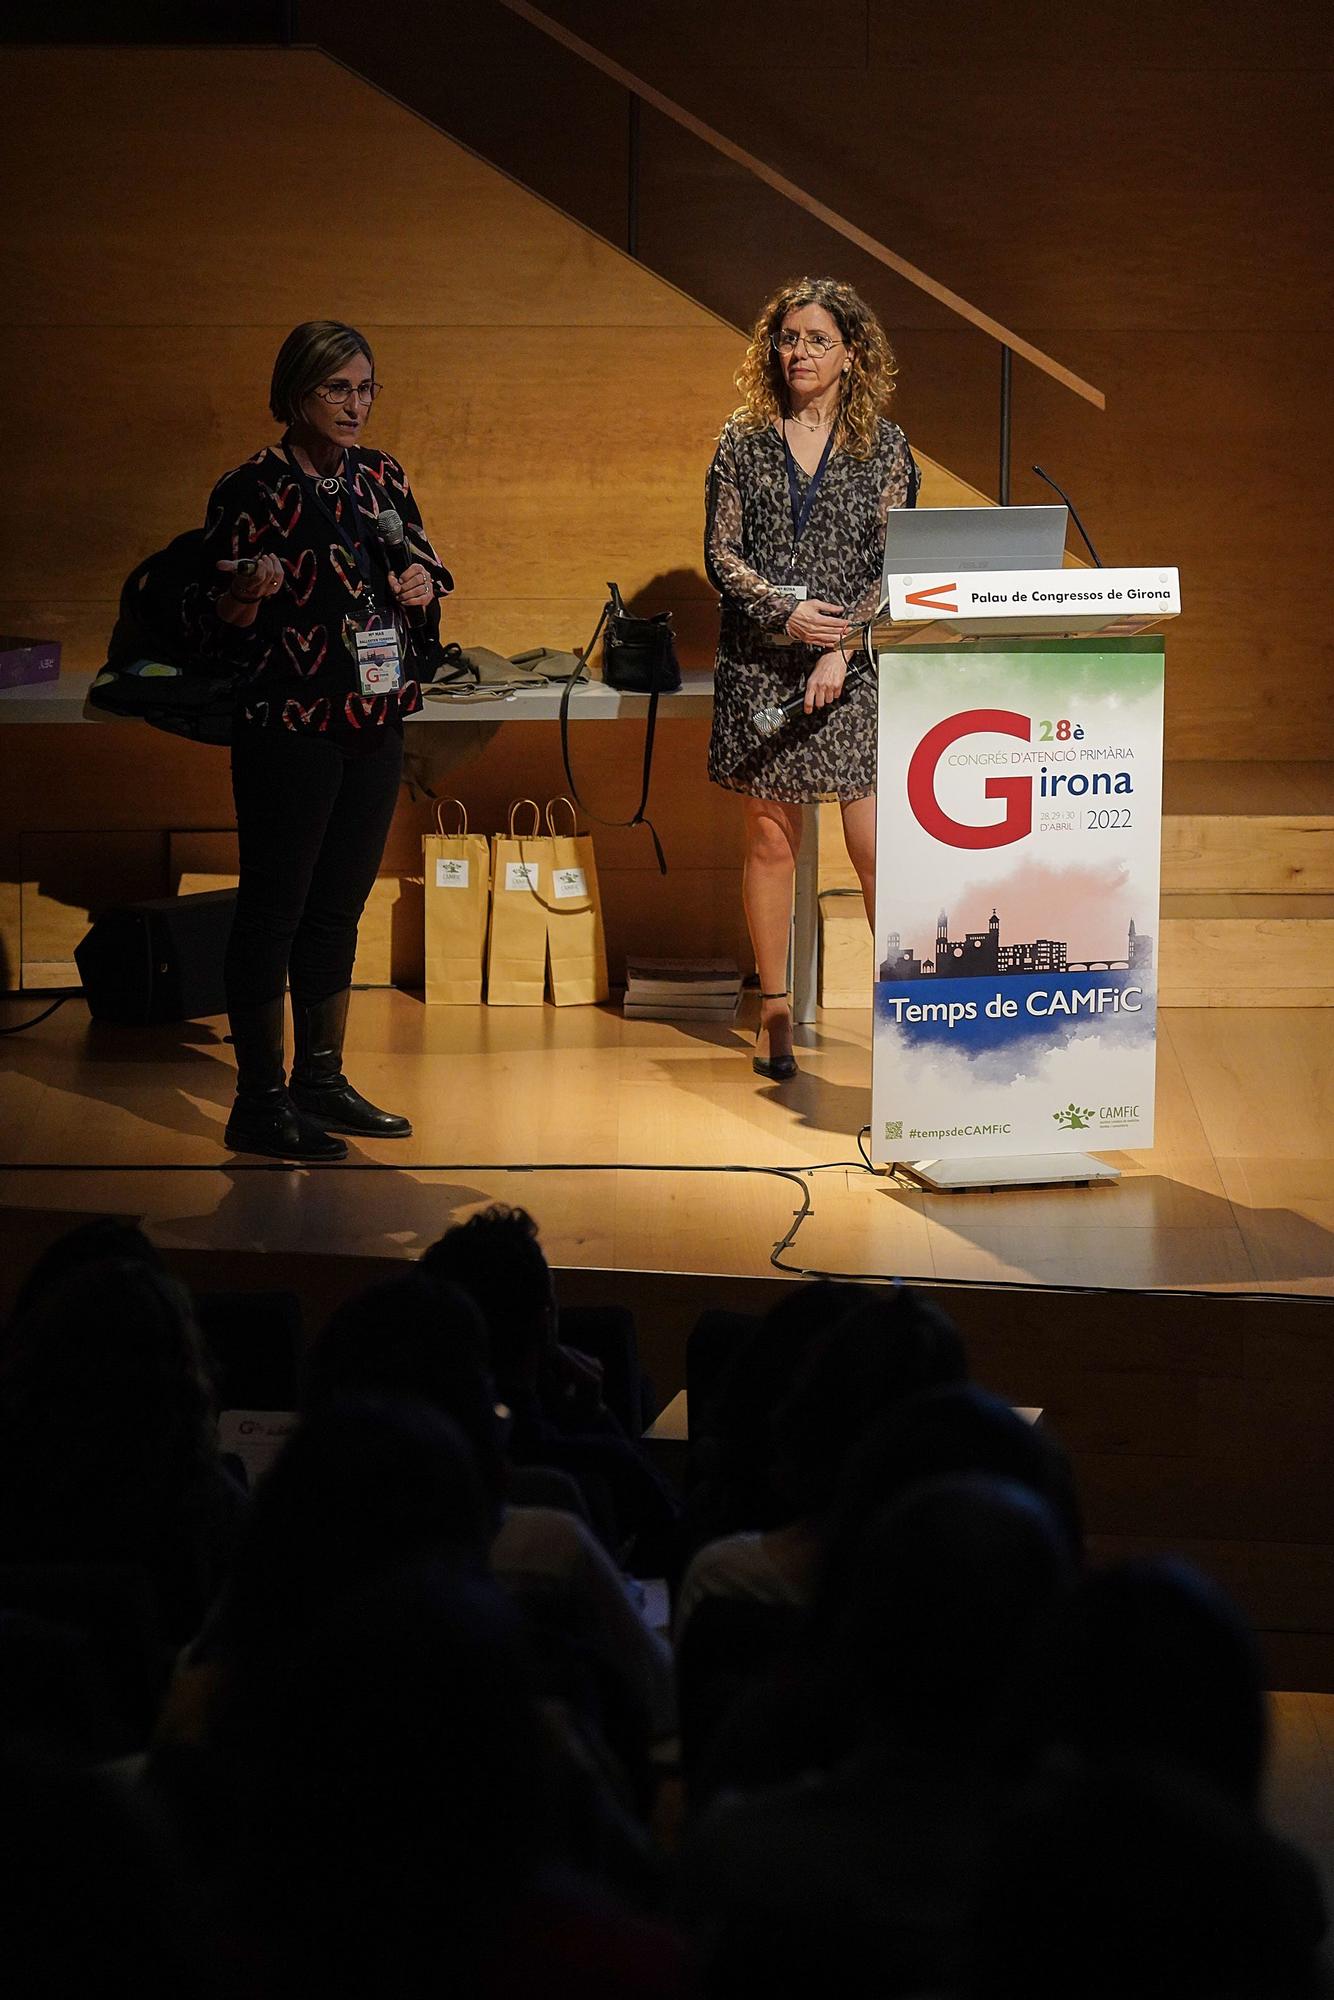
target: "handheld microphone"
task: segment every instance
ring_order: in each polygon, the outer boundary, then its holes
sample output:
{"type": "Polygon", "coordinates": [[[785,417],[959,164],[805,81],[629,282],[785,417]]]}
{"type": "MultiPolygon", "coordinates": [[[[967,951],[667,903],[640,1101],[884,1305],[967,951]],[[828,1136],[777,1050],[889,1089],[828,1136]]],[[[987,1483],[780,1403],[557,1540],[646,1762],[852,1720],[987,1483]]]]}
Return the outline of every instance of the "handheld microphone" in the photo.
{"type": "MultiPolygon", "coordinates": [[[[411,556],[407,548],[402,518],[395,509],[382,509],[376,517],[373,525],[381,544],[388,568],[398,578],[411,566],[411,556]]],[[[420,629],[425,625],[425,607],[399,605],[409,627],[420,629]]]]}
{"type": "Polygon", "coordinates": [[[760,737],[767,739],[777,734],[791,717],[803,709],[805,700],[805,687],[779,704],[763,707],[753,712],[751,720],[760,737]]]}
{"type": "MultiPolygon", "coordinates": [[[[783,728],[788,720],[802,711],[805,703],[805,686],[780,703],[760,708],[752,713],[752,724],[759,735],[765,739],[771,738],[783,728]]],[[[865,677],[862,672],[849,673],[845,681],[843,693],[856,682],[865,677]]]]}
{"type": "Polygon", "coordinates": [[[1039,465],[1034,464],[1031,469],[1060,496],[1067,507],[1071,517],[1096,567],[1104,566],[1082,523],[1074,504],[1060,486],[1039,465]]]}

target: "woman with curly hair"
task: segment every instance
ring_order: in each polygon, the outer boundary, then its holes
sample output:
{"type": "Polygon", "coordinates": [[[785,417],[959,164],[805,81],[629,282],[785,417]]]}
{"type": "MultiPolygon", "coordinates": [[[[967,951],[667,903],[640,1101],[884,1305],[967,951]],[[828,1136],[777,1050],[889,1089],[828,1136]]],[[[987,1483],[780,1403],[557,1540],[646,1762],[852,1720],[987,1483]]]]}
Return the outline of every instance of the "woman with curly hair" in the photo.
{"type": "Polygon", "coordinates": [[[874,313],[848,284],[805,277],[777,291],[759,314],[737,383],[744,400],[723,428],[707,481],[706,567],[722,598],[709,769],[710,780],[743,796],[746,821],[743,899],[761,987],[761,1015],[754,1069],[772,1082],[796,1075],[786,977],[792,886],[805,804],[837,799],[849,853],[858,874],[869,918],[874,916],[876,693],[865,652],[847,650],[848,637],[878,604],[887,511],[916,503],[919,473],[902,430],[886,417],[894,386],[894,356],[874,313]],[[756,710],[781,703],[804,688],[804,709],[770,739],[758,736],[752,719],[756,710]]]}

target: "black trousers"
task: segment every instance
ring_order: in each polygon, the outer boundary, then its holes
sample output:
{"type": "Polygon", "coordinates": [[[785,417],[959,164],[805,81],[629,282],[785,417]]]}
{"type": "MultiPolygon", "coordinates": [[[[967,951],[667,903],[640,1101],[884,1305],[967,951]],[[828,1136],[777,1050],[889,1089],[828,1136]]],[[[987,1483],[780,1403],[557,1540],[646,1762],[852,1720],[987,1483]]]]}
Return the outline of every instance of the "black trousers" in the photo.
{"type": "Polygon", "coordinates": [[[387,729],[374,749],[344,748],[325,738],[299,736],[282,729],[238,729],[230,754],[240,853],[240,877],[236,911],[224,967],[229,1012],[256,1006],[281,996],[288,981],[296,1003],[311,1006],[350,986],[360,914],[375,880],[396,803],[403,759],[402,731],[387,729]]]}

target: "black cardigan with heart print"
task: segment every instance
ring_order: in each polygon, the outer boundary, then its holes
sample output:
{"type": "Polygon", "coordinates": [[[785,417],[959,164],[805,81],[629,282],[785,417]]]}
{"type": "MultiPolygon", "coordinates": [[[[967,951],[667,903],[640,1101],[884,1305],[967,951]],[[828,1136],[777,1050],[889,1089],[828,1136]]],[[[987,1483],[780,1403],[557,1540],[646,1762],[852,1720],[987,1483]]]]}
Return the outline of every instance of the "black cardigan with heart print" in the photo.
{"type": "Polygon", "coordinates": [[[346,453],[339,490],[316,499],[315,482],[299,475],[280,446],[268,446],[219,481],[210,498],[205,526],[203,582],[186,615],[201,654],[245,670],[238,703],[237,726],[285,729],[371,747],[381,732],[422,707],[420,679],[430,679],[439,651],[439,598],[452,588],[452,579],[425,535],[419,510],[401,465],[385,452],[359,447],[346,453]],[[400,613],[395,618],[404,647],[404,684],[398,692],[365,696],[360,691],[355,663],[345,637],[345,621],[367,622],[367,588],[386,617],[394,610],[381,545],[370,524],[383,509],[394,509],[402,520],[409,561],[421,562],[435,581],[437,596],[419,629],[409,628],[400,613]],[[216,603],[230,580],[215,563],[266,553],[277,555],[285,572],[283,588],[262,601],[250,628],[229,625],[217,616],[216,603]],[[370,567],[369,585],[354,551],[359,545],[370,567]]]}

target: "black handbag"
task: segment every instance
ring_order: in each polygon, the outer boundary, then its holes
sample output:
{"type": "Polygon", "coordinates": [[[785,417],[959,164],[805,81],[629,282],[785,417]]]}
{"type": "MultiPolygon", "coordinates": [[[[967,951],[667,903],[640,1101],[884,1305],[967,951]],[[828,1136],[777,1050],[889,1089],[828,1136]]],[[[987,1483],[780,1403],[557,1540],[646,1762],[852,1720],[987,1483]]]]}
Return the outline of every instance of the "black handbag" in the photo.
{"type": "Polygon", "coordinates": [[[644,826],[650,834],[661,874],[667,874],[667,863],[658,833],[646,816],[659,695],[681,690],[682,681],[670,611],[643,618],[627,613],[618,586],[613,582],[577,672],[569,678],[563,690],[560,711],[562,758],[571,795],[588,818],[604,826],[644,826]],[[607,819],[593,812],[580,796],[571,766],[569,739],[569,706],[572,689],[579,680],[587,677],[588,665],[603,629],[603,683],[621,692],[647,693],[650,697],[645,730],[640,801],[628,819],[607,819]]]}
{"type": "MultiPolygon", "coordinates": [[[[642,618],[626,612],[617,584],[609,583],[610,598],[603,609],[598,628],[605,622],[606,629],[603,644],[603,675],[604,683],[621,691],[652,693],[680,691],[683,681],[676,651],[670,611],[642,618]]],[[[587,660],[597,637],[597,630],[584,655],[587,660]]]]}

